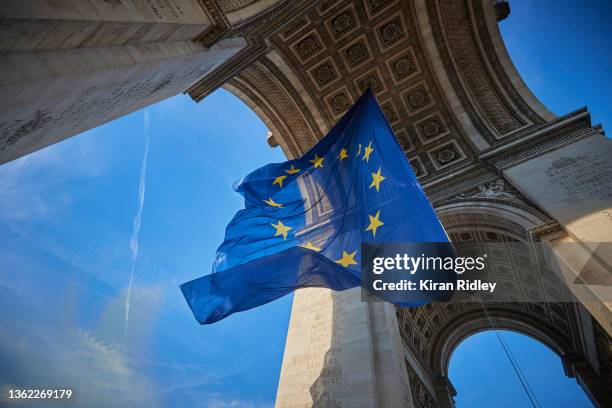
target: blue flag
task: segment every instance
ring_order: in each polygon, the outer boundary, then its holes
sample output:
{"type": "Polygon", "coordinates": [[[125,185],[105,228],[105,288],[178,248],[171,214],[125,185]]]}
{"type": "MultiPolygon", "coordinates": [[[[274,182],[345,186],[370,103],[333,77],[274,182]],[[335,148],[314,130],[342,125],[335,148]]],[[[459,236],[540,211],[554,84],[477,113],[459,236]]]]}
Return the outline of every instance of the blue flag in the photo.
{"type": "Polygon", "coordinates": [[[282,163],[269,164],[252,172],[233,187],[244,196],[245,208],[237,213],[227,227],[225,238],[216,255],[212,273],[181,285],[181,289],[197,320],[202,324],[214,323],[234,313],[262,305],[303,287],[324,287],[339,291],[359,286],[361,281],[360,262],[360,245],[369,242],[448,242],[448,238],[417,180],[372,92],[368,90],[325,137],[300,158],[282,163]]]}

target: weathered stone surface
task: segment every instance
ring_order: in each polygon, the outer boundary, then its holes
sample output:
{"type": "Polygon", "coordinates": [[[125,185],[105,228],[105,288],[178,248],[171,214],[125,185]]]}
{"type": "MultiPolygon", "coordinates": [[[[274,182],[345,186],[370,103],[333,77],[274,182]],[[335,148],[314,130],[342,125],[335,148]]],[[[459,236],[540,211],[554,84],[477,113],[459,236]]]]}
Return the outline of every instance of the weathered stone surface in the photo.
{"type": "Polygon", "coordinates": [[[294,300],[276,403],[275,407],[355,407],[400,406],[409,400],[407,373],[403,357],[403,348],[393,307],[387,304],[361,301],[360,288],[337,293],[324,289],[306,289],[297,291],[294,300]]]}
{"type": "MultiPolygon", "coordinates": [[[[571,235],[586,243],[612,242],[612,142],[601,134],[596,133],[591,136],[505,170],[504,175],[523,194],[560,222],[571,235]]],[[[612,264],[612,253],[607,260],[612,264]]]]}
{"type": "Polygon", "coordinates": [[[57,51],[0,55],[2,84],[0,88],[0,164],[24,155],[163,99],[177,94],[214,69],[241,49],[240,44],[225,47],[221,44],[210,50],[190,41],[57,51]]]}

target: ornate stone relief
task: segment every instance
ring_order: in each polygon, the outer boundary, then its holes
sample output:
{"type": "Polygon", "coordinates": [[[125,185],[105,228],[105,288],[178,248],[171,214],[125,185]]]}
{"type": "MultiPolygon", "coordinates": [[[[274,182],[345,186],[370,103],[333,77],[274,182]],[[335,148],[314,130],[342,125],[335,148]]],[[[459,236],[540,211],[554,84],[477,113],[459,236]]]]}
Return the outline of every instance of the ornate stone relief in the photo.
{"type": "Polygon", "coordinates": [[[378,15],[389,6],[397,0],[365,0],[364,2],[367,13],[369,17],[373,17],[378,15]]]}
{"type": "Polygon", "coordinates": [[[339,79],[339,75],[337,70],[331,58],[329,58],[320,64],[316,66],[309,71],[310,74],[318,88],[322,89],[333,83],[335,80],[339,79]]]}
{"type": "MultiPolygon", "coordinates": [[[[409,2],[389,0],[337,1],[322,0],[316,3],[283,1],[261,15],[232,30],[233,35],[245,34],[257,43],[260,33],[266,33],[267,47],[274,47],[295,76],[292,80],[301,82],[301,87],[315,103],[306,107],[330,127],[348,107],[368,87],[372,88],[396,134],[398,140],[422,181],[434,180],[439,176],[447,176],[455,169],[463,167],[474,156],[462,129],[446,107],[435,78],[430,72],[417,31],[418,25],[409,2]]],[[[448,37],[448,47],[439,46],[449,74],[456,79],[458,74],[471,76],[460,79],[467,87],[472,99],[479,101],[474,114],[493,125],[500,134],[519,134],[529,126],[522,114],[513,107],[496,83],[485,60],[490,55],[483,50],[484,45],[480,42],[481,28],[476,29],[473,11],[482,14],[482,10],[467,0],[455,2],[439,0],[437,9],[427,8],[437,40],[448,37]],[[447,31],[451,23],[462,26],[455,32],[447,31]],[[458,15],[466,15],[460,22],[458,15]]],[[[225,2],[223,7],[245,5],[248,1],[225,2]]],[[[262,61],[265,48],[255,52],[253,47],[251,54],[262,61]]],[[[277,134],[277,138],[296,137],[291,134],[277,134]]],[[[465,104],[468,111],[473,101],[465,104]]],[[[301,96],[293,95],[293,100],[299,100],[301,96]]],[[[282,74],[290,75],[286,68],[282,74]]]]}
{"type": "Polygon", "coordinates": [[[536,139],[530,139],[526,137],[524,143],[516,143],[500,151],[496,154],[482,154],[481,158],[489,162],[498,169],[502,170],[515,164],[523,161],[532,159],[562,146],[576,141],[589,136],[596,132],[601,132],[600,128],[590,126],[590,121],[586,121],[582,117],[584,112],[577,112],[565,117],[566,119],[572,115],[576,116],[577,120],[564,127],[555,129],[555,122],[548,125],[554,130],[545,135],[546,126],[541,126],[537,129],[542,135],[536,139]]]}
{"type": "Polygon", "coordinates": [[[612,389],[612,341],[603,328],[593,319],[595,341],[598,361],[600,365],[600,375],[605,382],[609,389],[612,389]]]}
{"type": "Polygon", "coordinates": [[[320,4],[317,7],[319,14],[323,14],[337,4],[337,0],[322,0],[318,3],[320,4]]]}
{"type": "Polygon", "coordinates": [[[476,193],[463,193],[458,196],[458,198],[490,198],[517,201],[522,201],[519,197],[519,193],[502,178],[498,178],[497,180],[484,184],[478,185],[476,193]]]}
{"type": "MultiPolygon", "coordinates": [[[[486,59],[478,38],[474,20],[470,12],[470,4],[468,0],[439,0],[437,11],[434,2],[429,3],[430,7],[430,16],[435,25],[440,21],[443,27],[438,31],[440,48],[447,47],[448,53],[443,55],[447,68],[451,72],[455,71],[461,79],[465,90],[470,97],[478,112],[469,110],[475,120],[479,121],[484,120],[493,132],[494,138],[498,138],[531,124],[512,105],[499,87],[487,65],[486,59]]],[[[470,102],[464,105],[469,108],[470,102]]]]}
{"type": "Polygon", "coordinates": [[[449,134],[449,130],[442,117],[437,111],[427,117],[415,122],[414,126],[417,134],[421,142],[425,145],[442,137],[449,134]]]}
{"type": "Polygon", "coordinates": [[[370,87],[374,93],[381,93],[385,91],[386,87],[382,79],[382,77],[378,68],[375,69],[356,79],[355,84],[359,91],[363,93],[370,87]]]}
{"type": "Polygon", "coordinates": [[[415,408],[437,408],[438,404],[436,403],[434,398],[426,387],[422,380],[418,376],[413,368],[412,369],[407,361],[406,365],[408,373],[411,390],[412,394],[412,398],[415,408]]]}
{"type": "Polygon", "coordinates": [[[404,25],[402,19],[401,14],[397,14],[381,24],[376,28],[378,34],[376,37],[379,43],[380,47],[384,50],[390,47],[406,36],[404,25]]]}
{"type": "Polygon", "coordinates": [[[433,105],[434,103],[433,99],[430,94],[428,87],[425,81],[422,81],[411,87],[406,91],[402,95],[402,99],[404,103],[409,115],[413,115],[433,105]]]}
{"type": "Polygon", "coordinates": [[[319,37],[316,33],[311,33],[299,40],[293,45],[293,49],[302,61],[306,61],[319,53],[323,50],[323,46],[319,37]]]}
{"type": "Polygon", "coordinates": [[[258,0],[217,0],[218,4],[222,11],[226,13],[238,10],[245,7],[250,5],[256,2],[258,0]]]}
{"type": "MultiPolygon", "coordinates": [[[[269,35],[270,46],[275,47],[291,72],[284,68],[283,75],[294,76],[291,80],[301,82],[300,87],[309,94],[315,106],[309,106],[313,113],[331,126],[340,116],[368,87],[372,88],[405,151],[410,151],[409,158],[421,178],[434,176],[439,168],[449,169],[469,158],[469,148],[454,117],[450,116],[441,99],[436,83],[424,68],[423,53],[416,31],[410,3],[390,0],[342,1],[320,1],[311,8],[280,27],[277,34],[269,35]],[[443,152],[439,146],[447,147],[443,152]]],[[[295,137],[289,134],[276,137],[295,137]]]]}
{"type": "Polygon", "coordinates": [[[410,139],[411,139],[408,133],[405,128],[395,131],[395,135],[402,149],[405,153],[411,152],[414,148],[414,147],[410,139]]]}
{"type": "Polygon", "coordinates": [[[437,170],[444,168],[465,157],[465,155],[459,146],[455,141],[450,141],[432,150],[428,151],[428,155],[429,155],[434,166],[437,170]]]}
{"type": "Polygon", "coordinates": [[[217,2],[213,0],[200,0],[200,3],[207,14],[213,23],[214,24],[194,40],[209,48],[211,46],[230,30],[230,24],[217,2]]]}
{"type": "Polygon", "coordinates": [[[331,110],[335,116],[339,116],[346,112],[350,107],[354,103],[345,85],[344,87],[325,98],[331,110]]]}
{"type": "Polygon", "coordinates": [[[411,160],[410,159],[410,164],[414,173],[417,178],[419,178],[423,177],[427,175],[427,172],[420,158],[421,157],[416,157],[411,160]]]}
{"type": "Polygon", "coordinates": [[[282,29],[280,33],[281,38],[286,39],[290,38],[298,32],[303,28],[309,23],[307,16],[299,16],[282,29]]]}
{"type": "Polygon", "coordinates": [[[288,145],[293,155],[298,155],[314,144],[317,138],[303,114],[307,111],[304,106],[300,106],[301,101],[294,99],[297,97],[288,92],[290,85],[280,86],[274,67],[269,67],[262,62],[251,66],[243,71],[231,84],[250,97],[251,101],[266,111],[266,117],[273,122],[275,128],[280,131],[284,131],[294,136],[288,145]]]}
{"type": "Polygon", "coordinates": [[[381,103],[381,108],[383,111],[388,122],[392,125],[398,122],[399,120],[400,119],[394,104],[392,100],[391,100],[386,101],[381,103]]]}
{"type": "Polygon", "coordinates": [[[358,27],[357,21],[357,17],[355,13],[354,7],[351,6],[346,8],[337,14],[329,20],[328,24],[328,28],[330,33],[333,40],[336,41],[342,38],[353,31],[358,27]]]}
{"type": "Polygon", "coordinates": [[[412,48],[407,48],[389,59],[387,63],[395,83],[399,83],[414,76],[414,75],[419,73],[419,68],[412,48]]]}
{"type": "MultiPolygon", "coordinates": [[[[493,315],[504,310],[517,316],[521,315],[534,317],[542,322],[537,328],[550,328],[555,331],[555,336],[566,336],[562,343],[571,349],[572,341],[570,327],[576,318],[572,308],[568,308],[564,303],[546,303],[529,301],[530,298],[537,299],[538,293],[544,290],[552,294],[556,291],[561,299],[566,288],[553,273],[543,279],[534,277],[537,270],[533,266],[536,256],[529,245],[526,231],[515,224],[497,217],[479,214],[442,219],[452,241],[464,250],[483,251],[482,246],[486,245],[487,251],[496,250],[495,262],[491,268],[507,302],[489,306],[493,315]],[[474,221],[478,221],[478,225],[471,226],[474,221]]],[[[450,322],[456,322],[473,313],[482,313],[482,305],[464,302],[430,304],[419,308],[398,308],[397,311],[402,337],[406,345],[432,379],[444,373],[429,371],[436,365],[431,362],[441,357],[432,354],[432,345],[433,341],[443,344],[446,328],[450,322]]]]}
{"type": "Polygon", "coordinates": [[[365,37],[362,37],[339,51],[344,57],[349,71],[353,71],[358,67],[372,58],[371,53],[367,44],[365,37]]]}

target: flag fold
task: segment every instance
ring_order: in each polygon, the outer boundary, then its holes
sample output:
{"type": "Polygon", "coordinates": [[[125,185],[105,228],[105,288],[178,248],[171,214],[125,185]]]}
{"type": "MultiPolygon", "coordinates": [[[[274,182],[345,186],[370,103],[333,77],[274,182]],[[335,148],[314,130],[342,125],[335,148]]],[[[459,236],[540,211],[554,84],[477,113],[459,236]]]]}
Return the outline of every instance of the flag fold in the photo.
{"type": "Polygon", "coordinates": [[[335,290],[344,290],[361,285],[360,252],[361,243],[378,242],[448,242],[447,236],[417,180],[372,92],[368,89],[322,140],[300,158],[281,163],[269,164],[249,174],[233,187],[245,198],[245,208],[237,213],[226,228],[225,239],[216,254],[212,273],[181,285],[181,289],[197,320],[202,324],[214,323],[234,313],[262,305],[303,287],[323,287],[335,290]]]}

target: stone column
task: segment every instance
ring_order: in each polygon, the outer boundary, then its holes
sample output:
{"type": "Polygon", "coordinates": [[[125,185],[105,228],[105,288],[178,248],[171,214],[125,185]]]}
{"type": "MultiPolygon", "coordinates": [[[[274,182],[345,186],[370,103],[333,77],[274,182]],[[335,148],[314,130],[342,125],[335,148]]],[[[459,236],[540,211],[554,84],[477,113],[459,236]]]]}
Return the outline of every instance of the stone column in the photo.
{"type": "Polygon", "coordinates": [[[276,403],[277,408],[301,407],[342,408],[357,407],[369,408],[408,407],[412,406],[401,341],[393,306],[387,304],[362,301],[360,288],[335,293],[325,289],[299,289],[295,295],[283,361],[276,403]]]}
{"type": "Polygon", "coordinates": [[[567,355],[562,357],[562,361],[565,372],[569,377],[576,378],[576,380],[581,386],[595,407],[602,408],[612,406],[612,394],[603,381],[600,374],[596,372],[588,362],[582,359],[578,359],[573,355],[567,355]]]}
{"type": "Polygon", "coordinates": [[[612,142],[596,130],[588,136],[528,160],[519,162],[503,169],[503,174],[507,180],[525,196],[559,223],[567,233],[567,237],[552,239],[549,243],[552,253],[556,258],[561,274],[568,286],[611,336],[612,292],[612,199],[612,142]]]}
{"type": "MultiPolygon", "coordinates": [[[[522,193],[559,222],[572,237],[595,251],[595,243],[612,242],[612,142],[599,132],[594,132],[592,135],[527,161],[519,163],[502,171],[504,176],[522,193]]],[[[608,263],[612,263],[612,254],[602,253],[608,263]]]]}
{"type": "Polygon", "coordinates": [[[434,388],[435,390],[439,408],[455,408],[454,396],[458,394],[457,393],[454,387],[448,378],[449,377],[439,377],[434,382],[434,388]]]}
{"type": "Polygon", "coordinates": [[[0,5],[0,117],[0,164],[14,159],[184,91],[244,47],[245,43],[239,39],[222,41],[209,49],[192,40],[211,27],[211,21],[197,0],[156,0],[152,1],[126,0],[116,1],[86,0],[40,1],[10,0],[0,5]]]}

